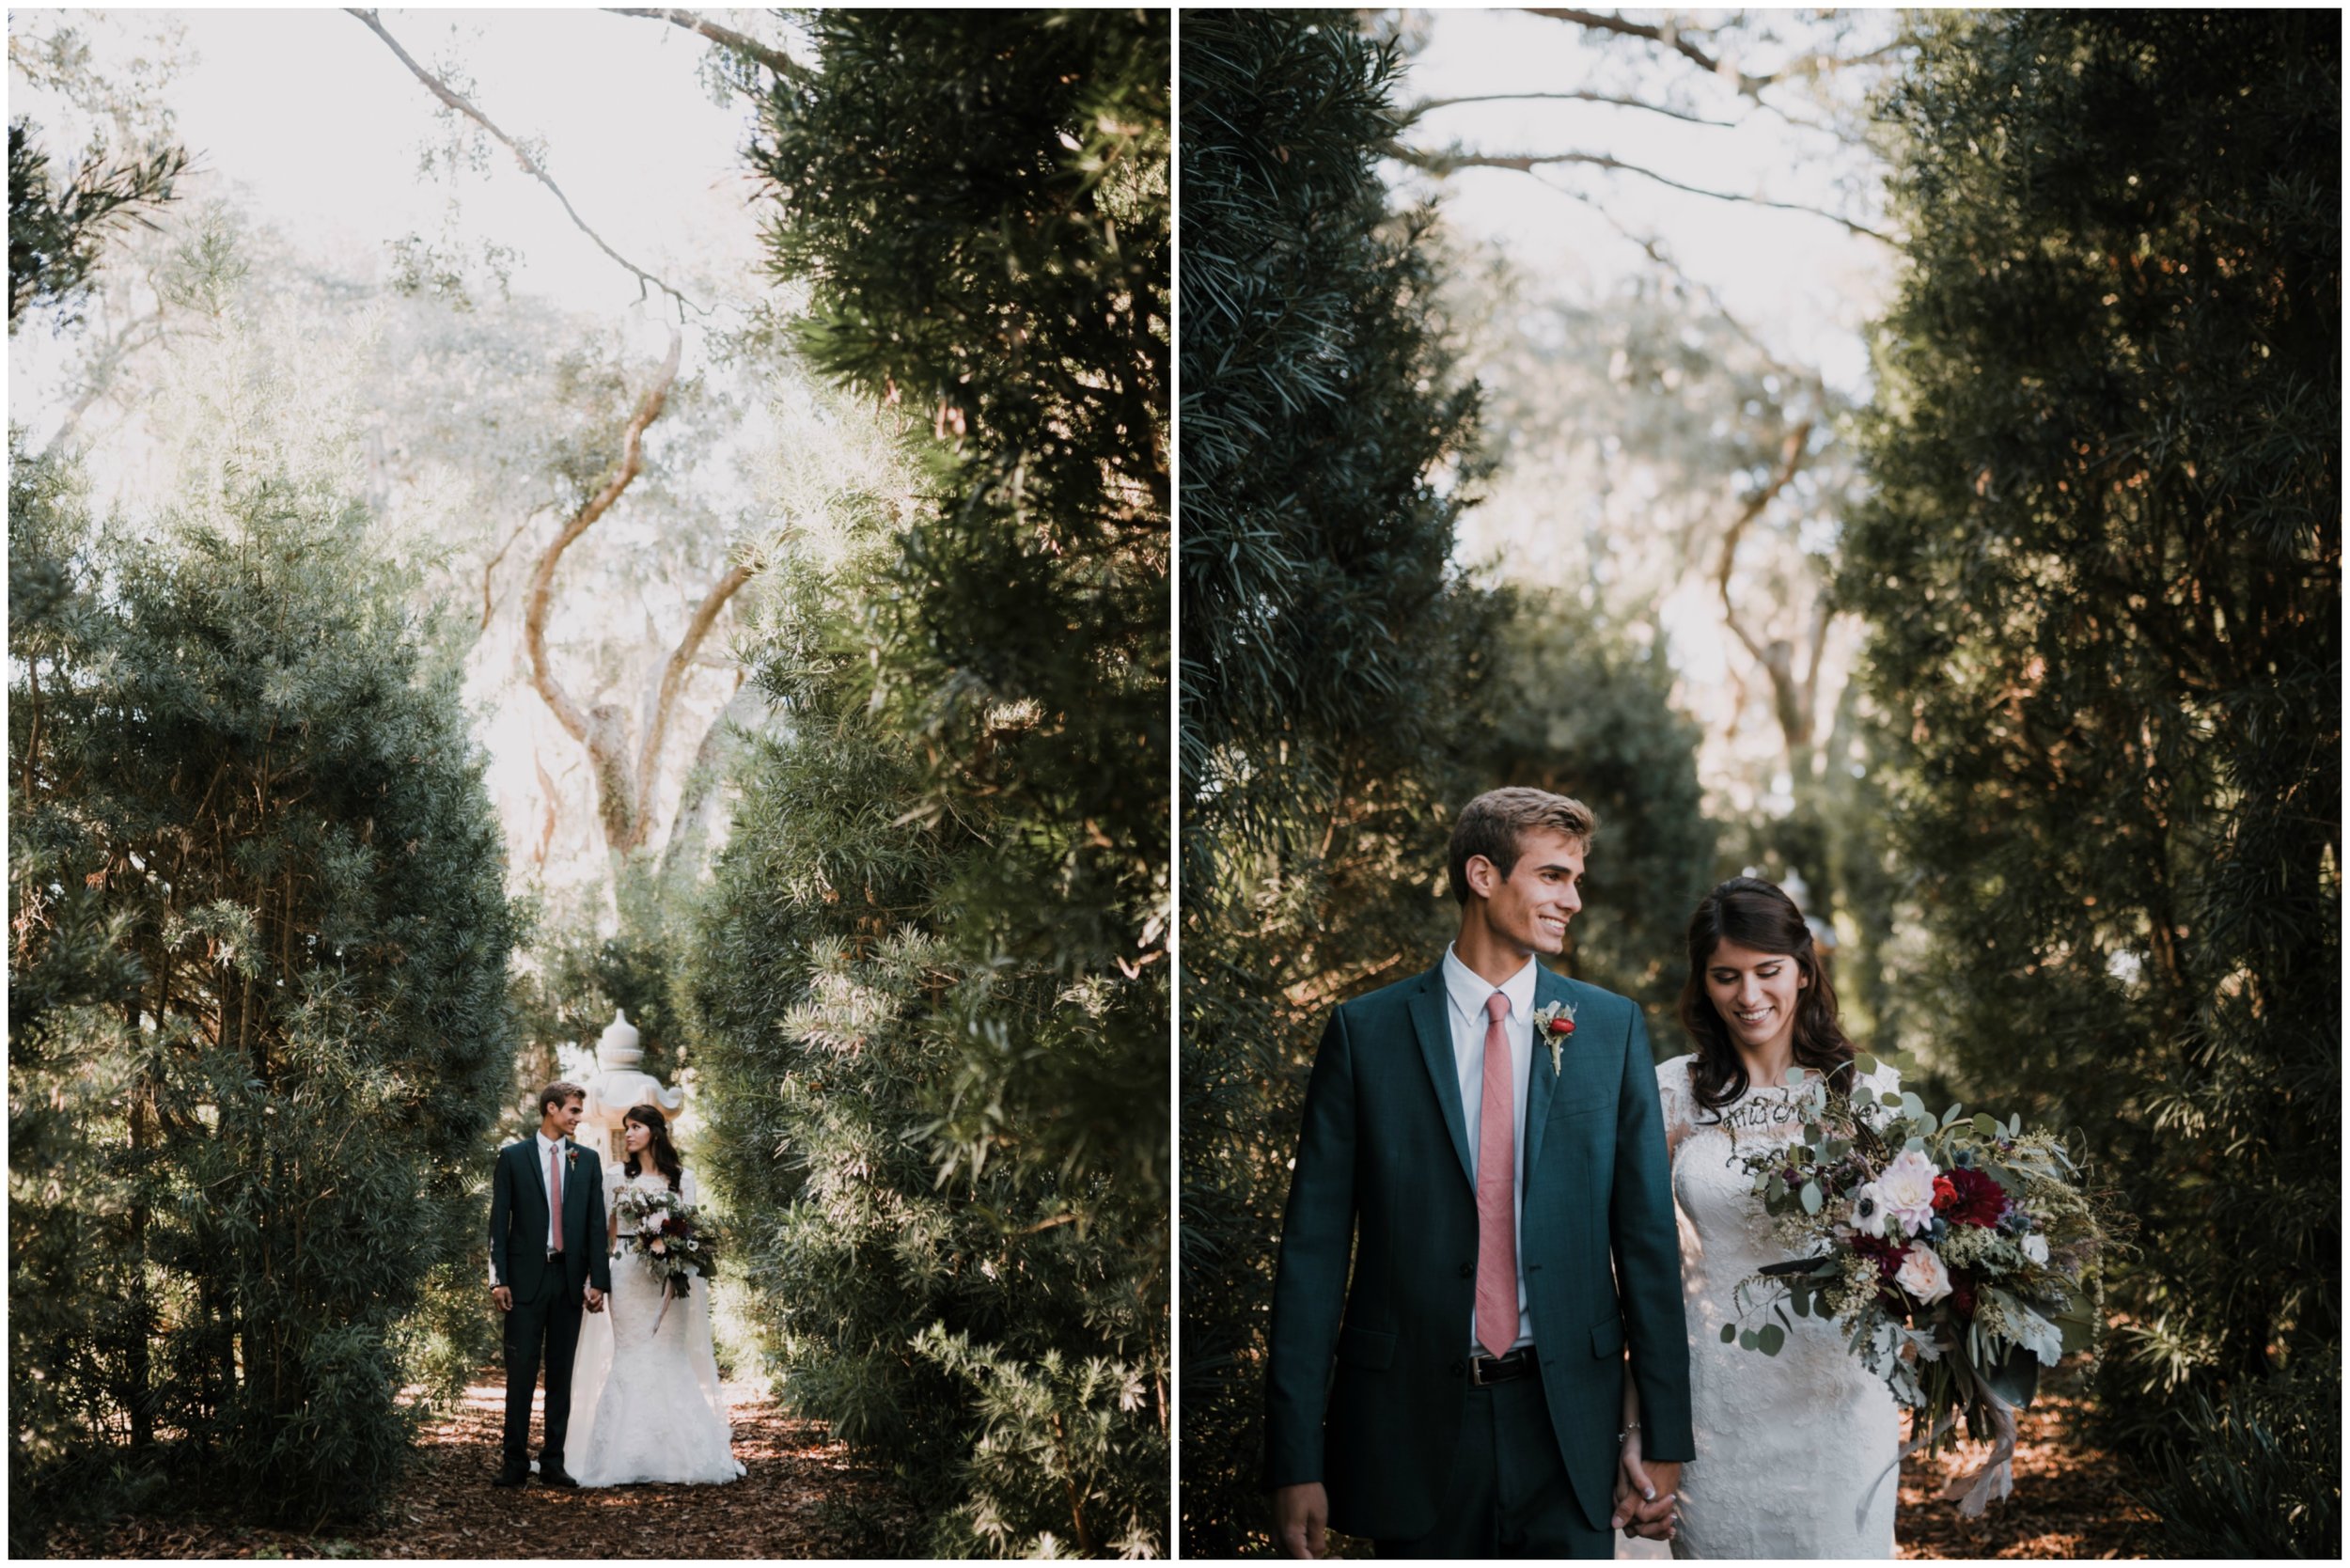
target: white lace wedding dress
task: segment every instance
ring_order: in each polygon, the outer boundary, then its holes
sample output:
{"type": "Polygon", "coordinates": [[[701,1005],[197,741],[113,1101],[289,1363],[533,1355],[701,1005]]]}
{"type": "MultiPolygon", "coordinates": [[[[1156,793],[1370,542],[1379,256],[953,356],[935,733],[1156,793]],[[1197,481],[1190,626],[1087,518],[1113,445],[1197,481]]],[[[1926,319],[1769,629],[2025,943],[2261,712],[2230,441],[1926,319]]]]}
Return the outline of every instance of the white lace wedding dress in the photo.
{"type": "MultiPolygon", "coordinates": [[[[583,1488],[638,1482],[727,1482],[740,1478],[745,1469],[730,1453],[730,1431],[710,1337],[710,1285],[697,1278],[685,1298],[671,1298],[664,1313],[662,1288],[626,1238],[624,1218],[621,1249],[611,1264],[613,1287],[603,1312],[585,1314],[575,1369],[572,1430],[586,1435],[573,1441],[569,1469],[583,1488]]],[[[629,1184],[659,1191],[667,1181],[654,1170],[628,1179],[618,1166],[607,1172],[607,1214],[619,1191],[629,1184]]],[[[688,1205],[697,1202],[694,1175],[686,1171],[679,1194],[688,1205]]]]}
{"type": "MultiPolygon", "coordinates": [[[[1695,1058],[1684,1055],[1656,1069],[1672,1163],[1688,1330],[1695,1457],[1682,1471],[1679,1529],[1671,1547],[1675,1559],[1891,1559],[1899,1476],[1887,1473],[1900,1449],[1899,1411],[1886,1386],[1861,1366],[1832,1322],[1793,1315],[1785,1344],[1776,1357],[1720,1341],[1721,1325],[1738,1320],[1733,1290],[1758,1268],[1789,1256],[1751,1189],[1751,1178],[1733,1164],[1734,1150],[1791,1141],[1799,1131],[1785,1087],[1758,1085],[1716,1114],[1697,1109],[1687,1073],[1695,1058]]],[[[1897,1088],[1890,1067],[1862,1081],[1863,1092],[1897,1088]]]]}

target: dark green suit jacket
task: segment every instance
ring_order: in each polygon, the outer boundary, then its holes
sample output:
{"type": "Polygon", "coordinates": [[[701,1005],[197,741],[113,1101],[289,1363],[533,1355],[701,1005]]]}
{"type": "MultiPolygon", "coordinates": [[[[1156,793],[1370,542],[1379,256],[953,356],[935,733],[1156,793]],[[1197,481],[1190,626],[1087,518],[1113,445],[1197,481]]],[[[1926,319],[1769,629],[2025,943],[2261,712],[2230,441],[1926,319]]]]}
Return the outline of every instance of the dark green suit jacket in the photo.
{"type": "Polygon", "coordinates": [[[559,1264],[551,1264],[544,1252],[550,1229],[546,1174],[537,1164],[536,1136],[501,1149],[494,1168],[490,1234],[493,1283],[509,1286],[517,1302],[534,1302],[546,1285],[559,1282],[576,1300],[591,1280],[602,1293],[610,1291],[608,1239],[600,1161],[595,1152],[567,1140],[567,1148],[578,1153],[567,1166],[563,1183],[563,1254],[559,1264]]]}
{"type": "MultiPolygon", "coordinates": [[[[1463,1424],[1479,1231],[1468,1149],[1441,967],[1340,1006],[1327,1025],[1309,1083],[1278,1257],[1270,1327],[1265,1485],[1324,1482],[1334,1529],[1377,1538],[1416,1538],[1434,1525],[1463,1424]]],[[[1605,1530],[1611,1513],[1626,1341],[1639,1395],[1645,1455],[1664,1461],[1692,1458],[1686,1330],[1668,1163],[1647,1031],[1639,1009],[1627,999],[1538,968],[1535,1006],[1569,1002],[1576,1021],[1555,1076],[1546,1044],[1537,1043],[1519,1151],[1524,1186],[1519,1240],[1541,1379],[1572,1487],[1589,1527],[1605,1530]]]]}

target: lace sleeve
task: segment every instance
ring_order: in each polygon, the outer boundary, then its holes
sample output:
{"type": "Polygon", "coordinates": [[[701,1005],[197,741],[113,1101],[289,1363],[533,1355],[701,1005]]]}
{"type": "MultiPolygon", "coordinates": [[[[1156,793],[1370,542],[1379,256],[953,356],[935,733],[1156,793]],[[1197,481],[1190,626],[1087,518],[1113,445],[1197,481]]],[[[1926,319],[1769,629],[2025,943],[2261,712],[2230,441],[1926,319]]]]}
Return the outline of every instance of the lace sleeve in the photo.
{"type": "Polygon", "coordinates": [[[1876,1072],[1860,1075],[1856,1080],[1854,1093],[1856,1114],[1873,1126],[1884,1126],[1896,1113],[1895,1109],[1883,1105],[1880,1096],[1888,1093],[1897,1095],[1902,1092],[1900,1071],[1889,1064],[1880,1062],[1876,1072]]]}
{"type": "Polygon", "coordinates": [[[1673,1058],[1654,1070],[1668,1150],[1675,1150],[1691,1130],[1689,1107],[1687,1068],[1688,1057],[1673,1058]]]}

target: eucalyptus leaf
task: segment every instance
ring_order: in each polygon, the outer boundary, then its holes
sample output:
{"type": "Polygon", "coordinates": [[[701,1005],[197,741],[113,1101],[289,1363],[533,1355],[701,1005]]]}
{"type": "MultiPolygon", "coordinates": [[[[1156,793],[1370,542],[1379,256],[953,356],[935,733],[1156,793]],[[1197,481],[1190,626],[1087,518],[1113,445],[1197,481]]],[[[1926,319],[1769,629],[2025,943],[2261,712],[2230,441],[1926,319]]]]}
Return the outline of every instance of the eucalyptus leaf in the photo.
{"type": "Polygon", "coordinates": [[[1974,1130],[1985,1139],[1995,1141],[1999,1138],[2003,1130],[2000,1123],[1987,1112],[1978,1112],[1973,1121],[1974,1130]]]}
{"type": "Polygon", "coordinates": [[[1759,1341],[1756,1334],[1750,1330],[1740,1330],[1737,1336],[1737,1342],[1742,1349],[1750,1350],[1756,1349],[1759,1341]]]}
{"type": "Polygon", "coordinates": [[[1801,1189],[1800,1198],[1805,1212],[1809,1215],[1818,1215],[1824,1204],[1824,1197],[1817,1183],[1807,1180],[1801,1189]]]}
{"type": "Polygon", "coordinates": [[[1870,1076],[1878,1074],[1882,1068],[1879,1059],[1872,1055],[1864,1053],[1856,1056],[1855,1059],[1855,1067],[1857,1074],[1862,1076],[1870,1076]]]}
{"type": "Polygon", "coordinates": [[[1734,1324],[1725,1324],[1722,1327],[1720,1337],[1721,1342],[1727,1345],[1735,1342],[1738,1337],[1738,1329],[1734,1324]]]}
{"type": "Polygon", "coordinates": [[[1878,1104],[1883,1107],[1898,1109],[1903,1106],[1904,1098],[1901,1093],[1892,1091],[1883,1091],[1877,1097],[1878,1104]]]}
{"type": "Polygon", "coordinates": [[[1944,1114],[1940,1122],[1941,1127],[1948,1128],[1955,1123],[1963,1113],[1963,1105],[1953,1104],[1944,1114]]]}
{"type": "MultiPolygon", "coordinates": [[[[1766,1355],[1776,1356],[1784,1345],[1786,1339],[1785,1330],[1776,1324],[1766,1324],[1756,1336],[1758,1347],[1766,1355]]],[[[2034,1361],[2033,1368],[2036,1374],[2037,1365],[2034,1361]]]]}

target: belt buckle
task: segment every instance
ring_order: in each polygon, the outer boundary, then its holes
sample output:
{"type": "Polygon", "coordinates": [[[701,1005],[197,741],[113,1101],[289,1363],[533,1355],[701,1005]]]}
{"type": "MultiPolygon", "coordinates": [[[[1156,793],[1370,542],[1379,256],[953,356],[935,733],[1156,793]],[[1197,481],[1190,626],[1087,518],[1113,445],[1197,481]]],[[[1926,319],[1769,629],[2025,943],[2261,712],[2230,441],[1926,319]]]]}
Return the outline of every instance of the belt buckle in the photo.
{"type": "Polygon", "coordinates": [[[1471,1357],[1469,1367],[1470,1383],[1472,1387],[1481,1388],[1490,1386],[1493,1380],[1484,1375],[1484,1369],[1491,1367],[1498,1370],[1502,1358],[1480,1355],[1471,1357]]]}

